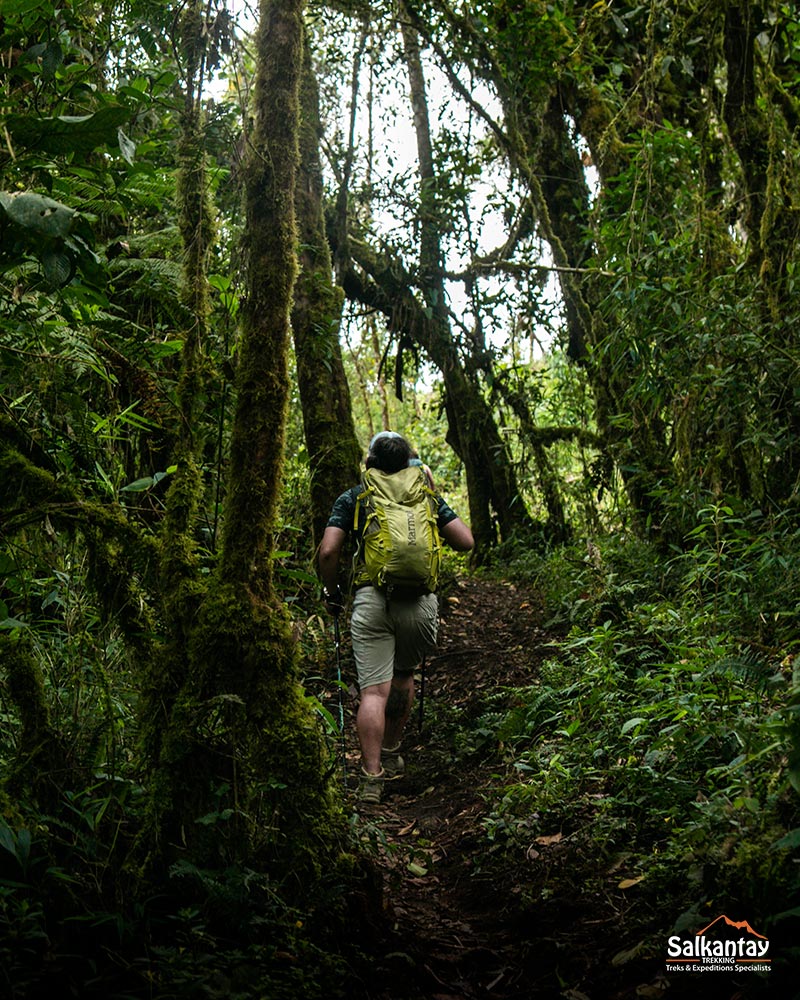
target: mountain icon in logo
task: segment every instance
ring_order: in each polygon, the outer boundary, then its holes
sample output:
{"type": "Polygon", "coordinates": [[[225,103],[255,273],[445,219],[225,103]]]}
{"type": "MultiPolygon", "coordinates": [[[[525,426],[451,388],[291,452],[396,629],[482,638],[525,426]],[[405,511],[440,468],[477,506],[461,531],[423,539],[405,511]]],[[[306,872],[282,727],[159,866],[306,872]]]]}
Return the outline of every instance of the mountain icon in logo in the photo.
{"type": "Polygon", "coordinates": [[[716,933],[720,932],[724,933],[727,928],[738,931],[743,930],[752,935],[763,940],[767,940],[766,936],[758,933],[752,928],[747,920],[739,921],[734,921],[723,914],[718,917],[704,928],[696,932],[696,936],[701,936],[712,930],[712,928],[716,928],[716,933]]]}

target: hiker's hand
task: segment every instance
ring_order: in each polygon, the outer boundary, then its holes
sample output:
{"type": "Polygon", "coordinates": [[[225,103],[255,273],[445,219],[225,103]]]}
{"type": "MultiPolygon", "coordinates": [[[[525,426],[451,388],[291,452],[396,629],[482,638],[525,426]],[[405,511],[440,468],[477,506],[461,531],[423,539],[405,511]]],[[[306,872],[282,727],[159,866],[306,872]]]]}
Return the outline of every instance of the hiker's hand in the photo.
{"type": "Polygon", "coordinates": [[[335,616],[341,613],[344,608],[344,596],[338,585],[334,590],[330,590],[326,587],[323,587],[321,596],[329,613],[335,616]]]}

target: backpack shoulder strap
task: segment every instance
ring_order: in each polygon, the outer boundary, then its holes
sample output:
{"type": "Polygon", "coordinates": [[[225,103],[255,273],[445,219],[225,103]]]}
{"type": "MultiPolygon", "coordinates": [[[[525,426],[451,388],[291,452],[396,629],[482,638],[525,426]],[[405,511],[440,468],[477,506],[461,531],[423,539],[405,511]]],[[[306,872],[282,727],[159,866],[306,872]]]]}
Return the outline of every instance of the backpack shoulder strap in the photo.
{"type": "Polygon", "coordinates": [[[359,485],[354,510],[353,532],[357,532],[359,523],[359,517],[362,508],[368,508],[370,505],[370,499],[375,489],[367,483],[365,478],[359,485]]]}

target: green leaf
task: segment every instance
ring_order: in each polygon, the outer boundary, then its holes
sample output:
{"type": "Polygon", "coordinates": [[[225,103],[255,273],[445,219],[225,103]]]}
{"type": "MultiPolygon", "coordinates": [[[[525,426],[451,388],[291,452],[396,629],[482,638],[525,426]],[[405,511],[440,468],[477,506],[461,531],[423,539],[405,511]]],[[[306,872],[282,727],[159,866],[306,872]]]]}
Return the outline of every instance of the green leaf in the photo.
{"type": "Polygon", "coordinates": [[[153,34],[143,25],[138,27],[138,39],[143,49],[152,60],[156,59],[158,55],[158,46],[153,34]]]}
{"type": "Polygon", "coordinates": [[[123,157],[129,164],[133,165],[136,151],[136,143],[129,139],[120,127],[118,130],[118,142],[121,153],[123,157]]]}
{"type": "Polygon", "coordinates": [[[328,733],[339,733],[339,726],[336,720],[330,711],[321,703],[317,699],[313,699],[312,708],[318,713],[324,722],[328,733]]]}
{"type": "Polygon", "coordinates": [[[155,482],[154,477],[144,477],[130,483],[125,486],[121,487],[121,492],[142,492],[147,490],[153,486],[155,482]]]}
{"type": "Polygon", "coordinates": [[[150,349],[153,358],[157,359],[167,357],[180,352],[183,346],[183,340],[169,340],[161,343],[152,345],[150,349]]]}
{"type": "Polygon", "coordinates": [[[6,192],[0,192],[0,204],[11,221],[22,229],[30,236],[43,237],[51,239],[64,238],[68,234],[75,214],[74,210],[46,196],[31,192],[22,192],[10,194],[6,192]]]}
{"type": "Polygon", "coordinates": [[[129,120],[130,114],[128,109],[119,105],[108,105],[91,115],[81,116],[62,116],[54,118],[39,118],[21,115],[11,115],[6,118],[6,127],[13,141],[29,149],[41,150],[53,154],[63,154],[74,153],[87,154],[100,147],[118,144],[118,128],[129,120]]]}
{"type": "Polygon", "coordinates": [[[51,288],[58,288],[68,283],[74,272],[73,260],[70,255],[62,251],[54,250],[42,253],[41,260],[44,276],[47,283],[51,288]]]}
{"type": "Polygon", "coordinates": [[[15,14],[25,13],[45,6],[44,0],[4,0],[2,8],[3,14],[7,16],[15,14]]]}
{"type": "Polygon", "coordinates": [[[4,849],[15,857],[17,856],[15,837],[10,827],[4,822],[0,828],[0,848],[4,849]]]}
{"type": "Polygon", "coordinates": [[[45,47],[41,57],[42,79],[48,81],[54,79],[57,70],[63,63],[63,51],[59,43],[55,41],[51,41],[45,47]]]}
{"type": "Polygon", "coordinates": [[[6,630],[29,627],[27,623],[18,619],[12,617],[8,617],[1,621],[0,622],[0,629],[6,629],[6,630]]]}
{"type": "Polygon", "coordinates": [[[789,832],[783,837],[771,845],[771,849],[776,850],[780,850],[787,849],[791,850],[800,847],[800,828],[796,828],[789,832]]]}
{"type": "Polygon", "coordinates": [[[622,735],[627,734],[630,730],[647,721],[645,718],[638,717],[627,720],[622,727],[621,732],[622,735]]]}
{"type": "Polygon", "coordinates": [[[209,274],[207,279],[209,284],[216,289],[220,291],[225,291],[231,286],[231,279],[229,276],[218,274],[209,274]]]}
{"type": "Polygon", "coordinates": [[[26,828],[21,828],[17,834],[17,857],[22,868],[26,870],[29,860],[32,841],[31,831],[26,828]]]}

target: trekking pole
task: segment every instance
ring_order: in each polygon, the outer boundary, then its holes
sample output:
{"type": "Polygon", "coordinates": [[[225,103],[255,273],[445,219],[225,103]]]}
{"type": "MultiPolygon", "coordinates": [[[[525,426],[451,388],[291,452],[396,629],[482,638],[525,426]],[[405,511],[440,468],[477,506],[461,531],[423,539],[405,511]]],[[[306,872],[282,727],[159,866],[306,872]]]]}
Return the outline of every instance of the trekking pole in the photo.
{"type": "Polygon", "coordinates": [[[419,697],[418,724],[418,730],[421,734],[423,726],[424,707],[425,685],[425,674],[426,658],[424,655],[421,662],[420,692],[419,697]]]}
{"type": "Polygon", "coordinates": [[[347,790],[346,758],[346,741],[342,684],[340,640],[339,613],[337,610],[333,615],[334,627],[334,634],[337,674],[339,719],[341,738],[342,772],[344,789],[347,790]]]}

